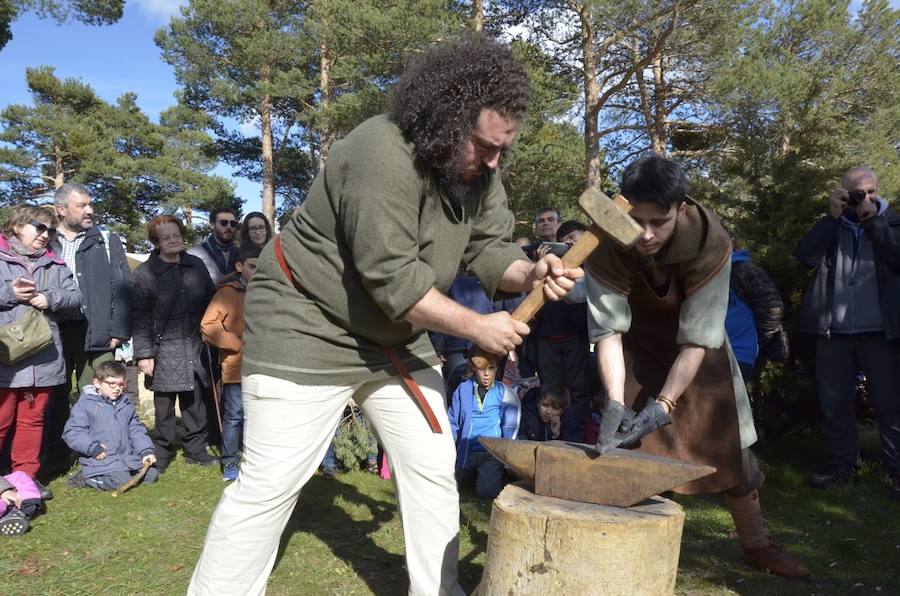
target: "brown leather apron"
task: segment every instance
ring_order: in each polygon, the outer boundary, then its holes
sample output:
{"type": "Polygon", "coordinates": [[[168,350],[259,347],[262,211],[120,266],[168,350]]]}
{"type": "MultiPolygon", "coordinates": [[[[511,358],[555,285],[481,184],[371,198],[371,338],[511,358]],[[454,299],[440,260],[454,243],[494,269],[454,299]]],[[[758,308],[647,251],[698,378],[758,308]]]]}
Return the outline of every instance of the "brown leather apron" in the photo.
{"type": "MultiPolygon", "coordinates": [[[[743,471],[738,420],[730,365],[725,345],[717,349],[708,349],[694,380],[677,402],[672,423],[645,436],[637,449],[644,452],[716,467],[718,472],[673,489],[681,494],[706,494],[720,492],[743,483],[743,471]]],[[[626,368],[625,403],[638,411],[661,391],[670,368],[678,355],[679,347],[676,343],[680,308],[685,296],[677,276],[672,275],[665,297],[660,297],[648,283],[643,274],[634,276],[629,298],[632,314],[632,328],[623,337],[626,368]]]]}

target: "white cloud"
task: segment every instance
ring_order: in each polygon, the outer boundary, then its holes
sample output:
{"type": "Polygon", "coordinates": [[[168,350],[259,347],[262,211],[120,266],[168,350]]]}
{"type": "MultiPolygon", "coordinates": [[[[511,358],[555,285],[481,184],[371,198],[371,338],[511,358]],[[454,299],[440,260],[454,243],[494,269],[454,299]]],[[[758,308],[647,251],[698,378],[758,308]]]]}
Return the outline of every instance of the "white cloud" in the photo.
{"type": "Polygon", "coordinates": [[[136,2],[142,11],[153,19],[163,22],[167,22],[171,16],[178,14],[179,8],[187,3],[185,0],[138,0],[136,2]]]}

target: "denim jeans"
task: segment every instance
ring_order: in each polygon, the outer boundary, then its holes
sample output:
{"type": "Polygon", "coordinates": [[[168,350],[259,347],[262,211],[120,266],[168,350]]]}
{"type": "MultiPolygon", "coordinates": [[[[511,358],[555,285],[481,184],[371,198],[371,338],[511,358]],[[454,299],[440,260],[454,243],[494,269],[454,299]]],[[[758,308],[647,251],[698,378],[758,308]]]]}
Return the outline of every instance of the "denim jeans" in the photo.
{"type": "Polygon", "coordinates": [[[222,396],[222,455],[221,460],[223,464],[236,463],[241,445],[243,425],[243,412],[241,383],[229,383],[223,385],[222,396]]]}

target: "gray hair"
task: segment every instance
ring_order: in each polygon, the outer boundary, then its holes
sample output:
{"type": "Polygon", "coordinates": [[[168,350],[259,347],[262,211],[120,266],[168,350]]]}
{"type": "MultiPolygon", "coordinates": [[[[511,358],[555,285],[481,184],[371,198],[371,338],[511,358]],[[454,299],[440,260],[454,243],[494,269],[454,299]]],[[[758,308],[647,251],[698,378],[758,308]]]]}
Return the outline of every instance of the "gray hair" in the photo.
{"type": "Polygon", "coordinates": [[[860,176],[865,177],[871,177],[877,183],[877,176],[873,170],[867,167],[860,166],[851,168],[842,176],[842,186],[845,187],[852,177],[860,176]]]}
{"type": "Polygon", "coordinates": [[[79,183],[66,183],[55,190],[54,197],[54,205],[59,206],[68,206],[69,201],[74,195],[81,194],[90,197],[90,192],[87,187],[79,183]]]}

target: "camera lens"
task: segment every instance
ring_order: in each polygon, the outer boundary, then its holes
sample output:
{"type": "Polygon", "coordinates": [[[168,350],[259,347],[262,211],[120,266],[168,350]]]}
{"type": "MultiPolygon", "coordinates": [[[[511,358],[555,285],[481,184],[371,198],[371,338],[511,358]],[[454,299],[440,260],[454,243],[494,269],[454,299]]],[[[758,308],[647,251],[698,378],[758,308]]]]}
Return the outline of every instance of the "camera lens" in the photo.
{"type": "Polygon", "coordinates": [[[848,199],[847,204],[851,207],[856,207],[865,199],[866,195],[866,191],[860,190],[855,190],[848,193],[848,199]]]}

